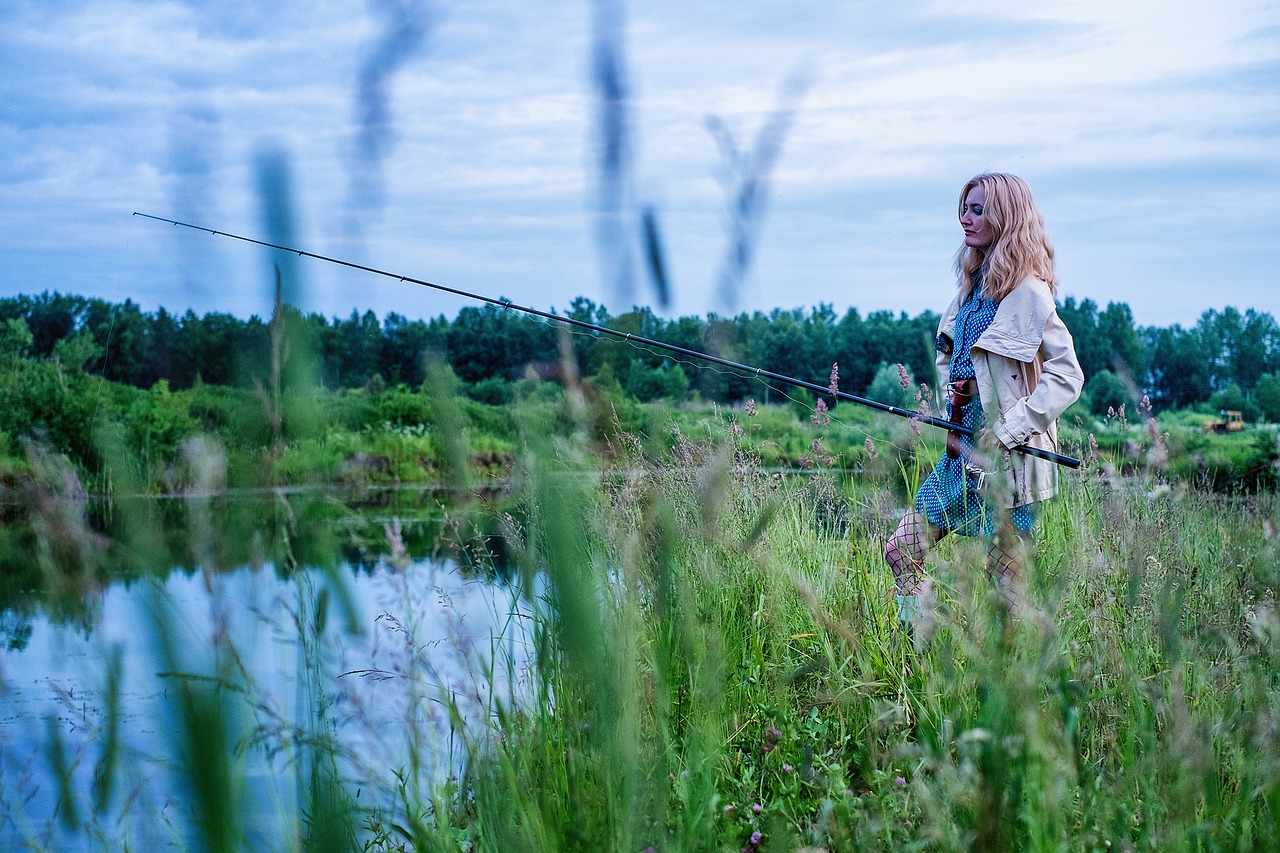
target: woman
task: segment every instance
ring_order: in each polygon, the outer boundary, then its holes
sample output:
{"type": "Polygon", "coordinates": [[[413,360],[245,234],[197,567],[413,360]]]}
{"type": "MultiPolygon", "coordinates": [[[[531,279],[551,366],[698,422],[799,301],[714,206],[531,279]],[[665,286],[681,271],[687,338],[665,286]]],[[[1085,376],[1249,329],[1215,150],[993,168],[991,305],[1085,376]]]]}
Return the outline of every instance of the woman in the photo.
{"type": "Polygon", "coordinates": [[[1056,494],[1058,474],[1054,463],[1009,450],[1022,444],[1057,451],[1056,418],[1078,398],[1084,381],[1070,334],[1056,312],[1054,297],[1057,285],[1052,249],[1029,187],[1022,179],[1006,174],[981,174],[968,181],[960,195],[959,220],[965,236],[956,258],[958,292],[942,316],[936,341],[938,375],[948,394],[948,418],[974,430],[979,441],[950,432],[947,451],[917,492],[914,511],[908,512],[886,544],[885,555],[896,580],[900,620],[908,627],[919,614],[923,566],[927,550],[947,534],[992,535],[996,528],[994,503],[1008,512],[1017,536],[994,536],[989,549],[987,573],[997,582],[1002,602],[1015,607],[1023,583],[1021,545],[1034,526],[1034,504],[1056,494]],[[991,487],[986,472],[992,473],[999,488],[991,487]]]}

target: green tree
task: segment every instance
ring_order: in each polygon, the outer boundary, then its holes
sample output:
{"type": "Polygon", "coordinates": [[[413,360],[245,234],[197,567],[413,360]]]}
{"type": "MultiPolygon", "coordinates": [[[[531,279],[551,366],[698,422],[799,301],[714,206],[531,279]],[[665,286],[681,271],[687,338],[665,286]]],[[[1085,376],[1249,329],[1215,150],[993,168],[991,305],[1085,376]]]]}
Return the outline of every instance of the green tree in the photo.
{"type": "Polygon", "coordinates": [[[1254,390],[1253,399],[1261,416],[1270,422],[1280,422],[1280,373],[1268,373],[1260,376],[1254,390]]]}
{"type": "Polygon", "coordinates": [[[24,317],[12,317],[5,320],[0,325],[0,356],[12,358],[23,358],[29,353],[34,342],[34,337],[24,317]]]}
{"type": "Polygon", "coordinates": [[[1106,347],[1097,328],[1099,323],[1097,305],[1092,299],[1085,299],[1077,303],[1073,297],[1066,297],[1058,309],[1059,316],[1067,327],[1072,336],[1077,357],[1086,378],[1091,377],[1108,367],[1106,347]]]}
{"type": "Polygon", "coordinates": [[[1116,371],[1126,370],[1136,383],[1141,384],[1146,376],[1148,359],[1145,346],[1134,323],[1129,305],[1122,303],[1110,303],[1098,317],[1097,334],[1105,356],[1106,367],[1116,371]]]}
{"type": "Polygon", "coordinates": [[[1162,407],[1182,408],[1206,399],[1211,392],[1211,369],[1201,336],[1176,324],[1170,328],[1147,329],[1147,342],[1151,357],[1149,376],[1153,401],[1162,407]]]}
{"type": "Polygon", "coordinates": [[[1216,411],[1241,411],[1244,421],[1257,421],[1260,415],[1259,409],[1253,400],[1247,398],[1243,391],[1237,383],[1232,382],[1222,389],[1214,393],[1210,399],[1210,407],[1216,411]]]}
{"type": "Polygon", "coordinates": [[[878,368],[866,392],[867,398],[890,405],[906,408],[914,407],[915,380],[908,370],[907,381],[907,387],[903,388],[901,373],[897,364],[884,362],[878,368]]]}
{"type": "Polygon", "coordinates": [[[1109,410],[1119,410],[1122,405],[1128,405],[1131,412],[1134,402],[1128,388],[1116,372],[1109,370],[1101,370],[1092,376],[1086,383],[1084,388],[1089,400],[1091,411],[1098,415],[1106,415],[1109,410]]]}
{"type": "Polygon", "coordinates": [[[55,343],[53,351],[53,359],[67,369],[73,371],[83,371],[87,364],[100,358],[103,353],[103,348],[97,344],[92,334],[87,330],[82,330],[55,343]]]}

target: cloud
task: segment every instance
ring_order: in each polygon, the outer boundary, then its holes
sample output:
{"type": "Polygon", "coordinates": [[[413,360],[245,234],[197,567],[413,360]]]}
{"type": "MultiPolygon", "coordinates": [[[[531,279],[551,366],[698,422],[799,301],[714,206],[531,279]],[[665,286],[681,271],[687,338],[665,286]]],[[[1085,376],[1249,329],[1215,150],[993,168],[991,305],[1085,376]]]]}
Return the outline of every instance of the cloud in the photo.
{"type": "MultiPolygon", "coordinates": [[[[916,311],[935,306],[949,284],[955,193],[968,174],[990,168],[1022,172],[1036,188],[1074,294],[1130,302],[1140,322],[1193,321],[1209,300],[1266,307],[1280,254],[1266,224],[1276,221],[1280,14],[1265,0],[1229,3],[978,0],[896,5],[796,0],[784,8],[755,0],[719,5],[656,1],[629,4],[628,51],[640,199],[658,207],[678,312],[706,312],[726,237],[719,157],[704,120],[714,113],[743,140],[760,129],[784,79],[802,65],[816,72],[782,149],[745,299],[754,308],[817,303],[916,311]]],[[[130,294],[170,307],[242,311],[265,292],[259,258],[227,247],[221,288],[191,283],[189,250],[127,218],[132,209],[212,216],[225,230],[252,230],[258,222],[250,162],[264,140],[274,140],[295,158],[302,240],[316,249],[346,248],[341,225],[357,123],[351,105],[359,68],[381,26],[365,0],[318,0],[314,3],[17,0],[0,10],[0,225],[0,294],[53,286],[117,299],[130,294]]],[[[386,80],[395,146],[384,149],[385,213],[365,229],[367,260],[411,274],[502,290],[526,304],[563,304],[579,293],[601,299],[590,228],[593,181],[588,9],[579,5],[478,0],[437,4],[429,48],[386,80]]],[[[334,313],[398,303],[403,296],[316,271],[314,294],[334,313]]],[[[414,296],[410,305],[445,304],[414,296]]]]}

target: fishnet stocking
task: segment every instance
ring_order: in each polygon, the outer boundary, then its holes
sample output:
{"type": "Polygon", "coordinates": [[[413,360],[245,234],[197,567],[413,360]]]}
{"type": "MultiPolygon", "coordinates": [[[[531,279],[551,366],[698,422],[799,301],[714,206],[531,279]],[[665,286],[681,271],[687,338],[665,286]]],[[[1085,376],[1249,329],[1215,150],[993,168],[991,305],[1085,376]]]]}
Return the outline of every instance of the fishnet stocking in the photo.
{"type": "Polygon", "coordinates": [[[919,513],[907,512],[885,546],[885,557],[893,573],[899,595],[919,595],[923,575],[924,560],[930,547],[946,535],[946,531],[932,525],[919,513]]]}
{"type": "Polygon", "coordinates": [[[993,537],[988,551],[987,562],[987,575],[995,583],[1001,603],[1011,610],[1016,609],[1025,595],[1024,585],[1025,581],[1026,549],[1029,537],[1024,533],[1005,530],[993,537]]]}

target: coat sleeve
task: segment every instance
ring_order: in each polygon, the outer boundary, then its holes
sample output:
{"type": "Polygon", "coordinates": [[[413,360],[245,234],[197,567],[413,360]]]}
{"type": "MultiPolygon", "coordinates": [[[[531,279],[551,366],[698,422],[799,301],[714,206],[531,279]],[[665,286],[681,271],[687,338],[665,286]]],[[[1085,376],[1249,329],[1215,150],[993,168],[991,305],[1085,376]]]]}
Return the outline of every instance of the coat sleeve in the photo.
{"type": "Polygon", "coordinates": [[[1033,435],[1046,432],[1067,408],[1078,399],[1085,381],[1075,352],[1072,336],[1054,310],[1046,322],[1038,354],[1042,361],[1042,369],[1038,383],[1028,396],[1022,398],[1002,414],[995,426],[995,435],[1006,448],[1024,444],[1033,435]]]}

